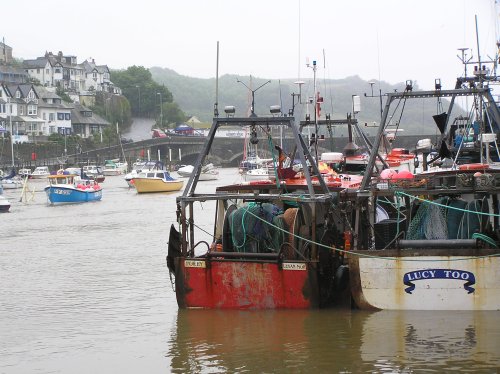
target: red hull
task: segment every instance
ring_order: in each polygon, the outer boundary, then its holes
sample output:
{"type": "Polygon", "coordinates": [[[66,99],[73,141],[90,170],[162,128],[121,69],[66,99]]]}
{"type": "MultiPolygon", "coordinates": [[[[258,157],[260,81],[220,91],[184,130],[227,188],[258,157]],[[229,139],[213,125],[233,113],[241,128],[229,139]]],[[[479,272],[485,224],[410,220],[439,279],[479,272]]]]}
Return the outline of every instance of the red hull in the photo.
{"type": "Polygon", "coordinates": [[[262,261],[203,259],[188,259],[181,257],[176,257],[176,293],[179,306],[185,308],[236,309],[304,309],[318,307],[318,292],[316,271],[311,263],[299,262],[286,262],[282,263],[262,261]]]}

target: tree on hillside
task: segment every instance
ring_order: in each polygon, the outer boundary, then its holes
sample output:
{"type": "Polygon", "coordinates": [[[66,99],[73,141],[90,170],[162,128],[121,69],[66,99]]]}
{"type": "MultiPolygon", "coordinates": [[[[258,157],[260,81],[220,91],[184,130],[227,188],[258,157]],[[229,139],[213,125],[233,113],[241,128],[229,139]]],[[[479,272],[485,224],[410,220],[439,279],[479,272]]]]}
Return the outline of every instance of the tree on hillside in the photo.
{"type": "Polygon", "coordinates": [[[126,97],[122,96],[109,94],[105,92],[100,91],[96,92],[95,103],[92,109],[107,120],[112,124],[118,123],[118,125],[121,131],[129,127],[132,122],[130,104],[126,97]]]}
{"type": "MultiPolygon", "coordinates": [[[[173,123],[179,123],[183,122],[187,119],[185,114],[180,108],[177,103],[173,102],[169,103],[165,103],[162,105],[163,123],[161,123],[156,127],[165,128],[169,128],[168,124],[173,123]]],[[[160,121],[158,118],[157,125],[160,121]]]]}
{"type": "Polygon", "coordinates": [[[137,116],[153,118],[159,118],[160,112],[160,105],[173,102],[173,97],[168,88],[153,81],[151,74],[145,67],[133,65],[125,70],[115,70],[111,71],[111,81],[122,89],[122,93],[129,100],[131,107],[132,115],[137,116]]]}

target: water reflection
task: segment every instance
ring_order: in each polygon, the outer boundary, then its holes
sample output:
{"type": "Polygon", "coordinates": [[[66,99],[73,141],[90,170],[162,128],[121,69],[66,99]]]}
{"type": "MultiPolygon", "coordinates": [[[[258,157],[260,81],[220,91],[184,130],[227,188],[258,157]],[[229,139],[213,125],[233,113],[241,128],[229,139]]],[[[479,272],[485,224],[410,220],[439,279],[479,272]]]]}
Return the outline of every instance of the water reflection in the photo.
{"type": "Polygon", "coordinates": [[[454,372],[465,372],[489,370],[496,370],[500,365],[500,314],[496,312],[482,312],[412,311],[408,312],[396,311],[380,311],[367,316],[358,316],[363,325],[362,342],[360,347],[361,359],[365,362],[371,362],[382,371],[391,370],[421,369],[436,370],[448,370],[453,369],[454,372]]]}
{"type": "Polygon", "coordinates": [[[171,371],[179,373],[190,372],[346,372],[350,373],[363,372],[413,372],[422,370],[464,372],[490,372],[500,366],[500,317],[499,313],[439,312],[367,312],[343,310],[305,311],[235,311],[179,310],[177,318],[176,332],[171,338],[167,355],[171,360],[171,371]]]}

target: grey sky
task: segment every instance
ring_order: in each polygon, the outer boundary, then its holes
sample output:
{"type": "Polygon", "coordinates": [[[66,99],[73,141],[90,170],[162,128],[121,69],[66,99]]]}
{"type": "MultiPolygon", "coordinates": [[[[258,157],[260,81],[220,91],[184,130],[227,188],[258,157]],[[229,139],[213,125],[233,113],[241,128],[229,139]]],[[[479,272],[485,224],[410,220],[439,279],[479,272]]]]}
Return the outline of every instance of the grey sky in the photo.
{"type": "Polygon", "coordinates": [[[457,57],[457,48],[468,47],[473,49],[473,57],[477,58],[475,14],[478,18],[481,57],[495,56],[495,41],[498,37],[498,11],[493,0],[321,0],[314,1],[296,0],[254,0],[250,1],[226,0],[163,0],[122,1],[90,0],[73,3],[60,0],[24,0],[2,2],[2,36],[7,44],[14,48],[14,56],[28,59],[43,55],[46,50],[77,56],[79,62],[92,56],[98,64],[106,64],[113,69],[134,65],[167,67],[187,76],[206,78],[215,76],[216,42],[220,42],[220,74],[252,75],[263,78],[310,78],[313,72],[306,67],[306,59],[318,61],[318,77],[334,79],[357,75],[364,79],[379,79],[393,83],[415,79],[421,88],[433,88],[435,78],[441,78],[444,88],[451,88],[457,76],[462,74],[463,69],[457,57]]]}

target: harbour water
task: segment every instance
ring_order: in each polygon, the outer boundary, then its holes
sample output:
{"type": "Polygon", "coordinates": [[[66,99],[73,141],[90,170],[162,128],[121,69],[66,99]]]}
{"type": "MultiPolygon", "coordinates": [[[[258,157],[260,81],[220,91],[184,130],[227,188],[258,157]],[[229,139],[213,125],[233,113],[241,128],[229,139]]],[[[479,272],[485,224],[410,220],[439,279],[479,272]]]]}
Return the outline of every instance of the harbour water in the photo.
{"type": "MultiPolygon", "coordinates": [[[[102,201],[68,206],[49,206],[43,191],[44,181],[32,181],[29,186],[36,189],[33,202],[19,202],[21,190],[5,190],[4,195],[12,202],[11,212],[0,215],[0,373],[211,373],[240,372],[403,373],[428,372],[497,373],[500,369],[500,312],[367,312],[346,310],[288,311],[234,311],[178,310],[165,260],[169,227],[176,219],[175,197],[180,193],[138,195],[121,177],[106,177],[102,201]]],[[[221,180],[199,183],[207,191],[213,191],[216,184],[238,181],[237,169],[221,169],[221,180]]],[[[205,218],[204,227],[209,233],[214,209],[207,203],[196,208],[205,218]]]]}

